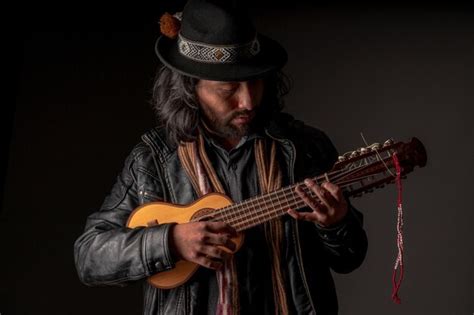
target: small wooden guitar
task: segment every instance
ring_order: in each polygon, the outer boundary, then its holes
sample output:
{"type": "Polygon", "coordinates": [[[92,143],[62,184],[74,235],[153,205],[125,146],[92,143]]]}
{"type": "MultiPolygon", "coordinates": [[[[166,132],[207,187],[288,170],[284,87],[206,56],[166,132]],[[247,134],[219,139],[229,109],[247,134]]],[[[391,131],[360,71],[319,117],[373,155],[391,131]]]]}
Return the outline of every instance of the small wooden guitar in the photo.
{"type": "MultiPolygon", "coordinates": [[[[238,203],[233,203],[229,197],[218,193],[210,193],[187,205],[178,205],[162,202],[154,202],[142,205],[132,212],[127,223],[127,227],[132,228],[174,222],[178,224],[204,220],[222,221],[232,226],[239,232],[286,214],[288,208],[297,209],[305,207],[305,203],[294,190],[298,184],[309,194],[316,197],[303,183],[297,183],[266,194],[257,196],[238,203]]],[[[411,142],[405,143],[388,140],[382,145],[378,143],[341,155],[331,171],[313,178],[319,184],[325,181],[329,181],[339,186],[346,196],[358,197],[365,193],[372,192],[374,188],[381,188],[386,184],[395,182],[396,172],[392,154],[396,154],[400,165],[402,178],[413,170],[415,166],[422,167],[426,165],[427,158],[424,146],[417,138],[412,138],[411,142]]],[[[170,289],[185,283],[195,272],[199,266],[192,262],[181,260],[176,263],[173,269],[155,274],[148,279],[153,286],[164,289],[170,289]]],[[[239,233],[233,240],[239,250],[243,241],[243,234],[239,233]]]]}

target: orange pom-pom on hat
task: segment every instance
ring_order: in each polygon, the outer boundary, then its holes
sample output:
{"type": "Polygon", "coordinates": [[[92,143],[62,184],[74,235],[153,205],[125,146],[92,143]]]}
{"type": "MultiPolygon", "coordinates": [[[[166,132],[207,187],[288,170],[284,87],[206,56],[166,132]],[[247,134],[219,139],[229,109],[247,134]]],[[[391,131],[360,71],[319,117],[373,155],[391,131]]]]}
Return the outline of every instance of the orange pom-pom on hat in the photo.
{"type": "Polygon", "coordinates": [[[163,35],[169,38],[173,39],[177,37],[180,29],[181,27],[181,23],[179,19],[175,16],[168,13],[164,13],[161,17],[159,22],[160,26],[160,30],[163,35]]]}

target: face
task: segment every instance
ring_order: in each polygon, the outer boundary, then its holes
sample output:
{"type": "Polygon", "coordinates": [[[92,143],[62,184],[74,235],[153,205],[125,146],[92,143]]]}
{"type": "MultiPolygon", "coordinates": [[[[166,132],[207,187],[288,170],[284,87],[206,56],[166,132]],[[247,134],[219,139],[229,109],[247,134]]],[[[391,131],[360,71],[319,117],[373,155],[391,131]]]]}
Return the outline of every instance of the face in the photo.
{"type": "Polygon", "coordinates": [[[239,138],[247,134],[253,128],[258,107],[262,100],[264,84],[262,79],[239,82],[224,82],[218,81],[200,80],[196,86],[196,94],[201,106],[203,114],[203,118],[208,126],[219,136],[223,138],[230,139],[239,138]]]}

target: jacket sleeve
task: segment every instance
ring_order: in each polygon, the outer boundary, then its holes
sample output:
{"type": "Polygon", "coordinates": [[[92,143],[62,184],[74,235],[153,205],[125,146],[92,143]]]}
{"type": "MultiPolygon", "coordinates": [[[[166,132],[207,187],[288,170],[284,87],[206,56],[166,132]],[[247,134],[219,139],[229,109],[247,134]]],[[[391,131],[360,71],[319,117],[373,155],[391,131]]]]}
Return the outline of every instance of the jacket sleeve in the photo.
{"type": "Polygon", "coordinates": [[[344,219],[335,226],[327,228],[315,224],[318,236],[323,244],[326,252],[330,267],[336,272],[341,273],[348,273],[359,267],[365,258],[368,246],[368,242],[366,234],[363,228],[363,216],[361,212],[356,209],[349,203],[349,210],[344,219]]]}
{"type": "Polygon", "coordinates": [[[174,267],[174,263],[168,247],[168,235],[171,224],[163,224],[152,227],[127,228],[126,223],[130,214],[139,204],[137,196],[137,160],[143,155],[136,147],[127,159],[123,169],[112,189],[111,193],[107,196],[100,210],[91,214],[87,219],[84,232],[76,241],[74,245],[74,255],[76,268],[80,279],[84,284],[91,286],[101,286],[110,285],[123,286],[128,283],[174,267]]]}
{"type": "MultiPolygon", "coordinates": [[[[328,228],[316,225],[315,231],[323,246],[330,266],[335,272],[342,273],[348,273],[360,266],[364,259],[367,251],[368,243],[366,234],[363,228],[363,217],[362,213],[353,207],[347,199],[349,207],[348,213],[342,221],[335,226],[328,228]]],[[[332,142],[326,134],[322,131],[299,122],[298,131],[300,142],[299,146],[300,150],[299,158],[296,171],[300,174],[295,180],[300,181],[307,177],[314,176],[330,171],[337,160],[338,153],[332,142]]],[[[298,158],[298,149],[297,151],[297,160],[298,158]]]]}

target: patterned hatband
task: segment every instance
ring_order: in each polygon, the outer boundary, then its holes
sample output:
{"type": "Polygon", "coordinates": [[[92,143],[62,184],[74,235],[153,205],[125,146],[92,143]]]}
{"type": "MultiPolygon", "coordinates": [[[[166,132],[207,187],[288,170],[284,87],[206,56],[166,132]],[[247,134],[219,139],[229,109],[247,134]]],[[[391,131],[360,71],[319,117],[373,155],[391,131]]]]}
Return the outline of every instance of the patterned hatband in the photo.
{"type": "Polygon", "coordinates": [[[186,39],[180,33],[178,36],[178,44],[179,52],[184,56],[197,62],[212,63],[235,63],[243,60],[247,60],[258,54],[260,50],[260,44],[256,35],[253,40],[245,44],[233,45],[211,45],[193,41],[186,39]]]}

